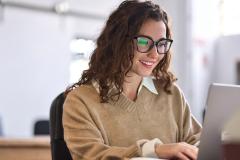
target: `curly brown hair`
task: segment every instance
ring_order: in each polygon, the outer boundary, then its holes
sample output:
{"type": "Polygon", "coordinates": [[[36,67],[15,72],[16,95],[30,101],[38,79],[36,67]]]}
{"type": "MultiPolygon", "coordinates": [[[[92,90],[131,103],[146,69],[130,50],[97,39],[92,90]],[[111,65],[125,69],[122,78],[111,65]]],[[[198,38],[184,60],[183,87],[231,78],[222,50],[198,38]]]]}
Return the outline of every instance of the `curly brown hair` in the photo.
{"type": "MultiPolygon", "coordinates": [[[[166,12],[157,5],[150,1],[141,2],[137,0],[126,0],[121,3],[117,9],[113,11],[106,23],[104,28],[96,42],[96,47],[90,59],[89,65],[89,69],[85,70],[82,75],[79,81],[66,90],[66,94],[74,88],[79,86],[83,84],[90,84],[94,79],[99,85],[100,98],[102,103],[107,102],[111,99],[116,99],[113,97],[120,95],[123,91],[123,85],[125,76],[132,67],[135,50],[133,42],[133,37],[137,35],[142,25],[146,20],[151,19],[158,21],[163,21],[166,26],[166,37],[171,38],[172,34],[169,25],[169,20],[166,12]],[[110,92],[111,87],[115,87],[117,91],[114,94],[110,92]]],[[[165,91],[170,94],[171,93],[169,88],[176,79],[174,75],[169,71],[169,67],[171,59],[171,52],[169,51],[159,63],[153,71],[153,75],[159,83],[163,84],[165,91]]]]}

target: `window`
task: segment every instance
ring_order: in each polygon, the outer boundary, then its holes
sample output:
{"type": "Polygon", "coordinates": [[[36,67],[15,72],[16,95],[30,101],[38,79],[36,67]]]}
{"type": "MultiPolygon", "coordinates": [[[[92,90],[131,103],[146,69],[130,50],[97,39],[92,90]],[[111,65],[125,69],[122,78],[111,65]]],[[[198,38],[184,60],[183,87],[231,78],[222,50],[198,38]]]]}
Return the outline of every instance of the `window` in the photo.
{"type": "Polygon", "coordinates": [[[240,34],[240,20],[239,22],[240,16],[240,11],[239,7],[240,5],[240,1],[232,0],[221,0],[221,17],[222,31],[223,35],[229,35],[236,34],[240,34]]]}
{"type": "Polygon", "coordinates": [[[80,79],[81,75],[84,70],[88,69],[89,58],[91,54],[95,47],[95,42],[94,44],[93,40],[89,40],[80,38],[75,38],[77,39],[73,39],[70,43],[70,50],[72,54],[72,58],[70,66],[70,83],[74,83],[78,81],[80,79]]]}

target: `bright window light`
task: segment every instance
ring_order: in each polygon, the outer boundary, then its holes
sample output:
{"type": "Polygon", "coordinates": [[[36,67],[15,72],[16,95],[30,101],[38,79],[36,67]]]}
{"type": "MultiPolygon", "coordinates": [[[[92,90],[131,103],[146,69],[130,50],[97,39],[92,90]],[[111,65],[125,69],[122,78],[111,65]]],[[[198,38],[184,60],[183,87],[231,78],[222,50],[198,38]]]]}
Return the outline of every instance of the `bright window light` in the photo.
{"type": "Polygon", "coordinates": [[[87,69],[88,69],[88,64],[89,60],[85,59],[80,59],[76,60],[73,60],[70,65],[70,82],[71,84],[77,82],[79,80],[81,76],[83,71],[87,69]]]}
{"type": "Polygon", "coordinates": [[[83,58],[87,58],[88,59],[90,54],[91,54],[95,46],[95,44],[92,40],[78,39],[73,39],[70,43],[70,51],[74,54],[81,54],[85,57],[83,58]]]}
{"type": "Polygon", "coordinates": [[[223,31],[222,31],[224,35],[240,34],[240,20],[239,22],[240,16],[240,11],[239,7],[240,5],[240,1],[232,0],[223,0],[222,13],[223,31]]]}
{"type": "Polygon", "coordinates": [[[91,40],[81,39],[73,39],[70,43],[70,50],[72,54],[72,60],[70,66],[70,83],[73,83],[77,82],[80,78],[84,70],[88,69],[89,58],[95,47],[95,43],[91,40]]]}

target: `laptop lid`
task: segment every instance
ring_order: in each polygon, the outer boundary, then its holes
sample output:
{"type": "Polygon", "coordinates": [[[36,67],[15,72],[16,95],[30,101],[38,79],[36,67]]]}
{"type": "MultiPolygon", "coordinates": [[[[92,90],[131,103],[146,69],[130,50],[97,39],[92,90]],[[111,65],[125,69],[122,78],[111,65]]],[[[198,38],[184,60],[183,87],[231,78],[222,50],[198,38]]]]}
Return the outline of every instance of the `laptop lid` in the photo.
{"type": "Polygon", "coordinates": [[[223,159],[223,155],[221,137],[222,129],[224,126],[225,122],[227,122],[236,111],[240,109],[240,85],[213,84],[211,84],[209,88],[208,96],[206,106],[206,112],[203,127],[202,133],[200,139],[200,144],[199,149],[198,160],[221,160],[223,159]]]}

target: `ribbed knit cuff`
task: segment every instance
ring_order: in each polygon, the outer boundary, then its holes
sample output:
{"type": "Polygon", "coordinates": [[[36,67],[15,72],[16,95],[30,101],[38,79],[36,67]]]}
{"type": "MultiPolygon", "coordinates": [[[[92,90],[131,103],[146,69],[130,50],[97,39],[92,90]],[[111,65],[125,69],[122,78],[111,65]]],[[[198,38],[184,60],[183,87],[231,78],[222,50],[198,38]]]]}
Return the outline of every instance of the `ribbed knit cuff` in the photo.
{"type": "Polygon", "coordinates": [[[142,149],[142,156],[145,157],[158,158],[157,154],[155,152],[155,148],[156,144],[162,144],[162,142],[157,138],[154,139],[149,141],[143,144],[142,149]]]}
{"type": "Polygon", "coordinates": [[[149,140],[145,139],[140,139],[142,140],[138,140],[136,143],[138,148],[138,152],[141,157],[142,157],[142,148],[145,143],[149,142],[149,140]]]}

